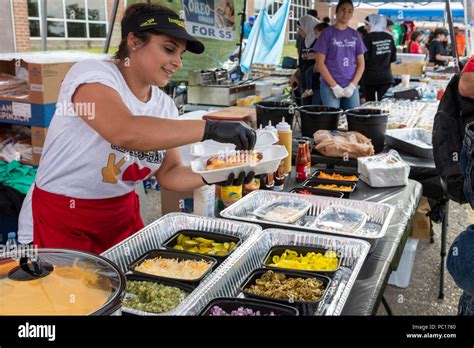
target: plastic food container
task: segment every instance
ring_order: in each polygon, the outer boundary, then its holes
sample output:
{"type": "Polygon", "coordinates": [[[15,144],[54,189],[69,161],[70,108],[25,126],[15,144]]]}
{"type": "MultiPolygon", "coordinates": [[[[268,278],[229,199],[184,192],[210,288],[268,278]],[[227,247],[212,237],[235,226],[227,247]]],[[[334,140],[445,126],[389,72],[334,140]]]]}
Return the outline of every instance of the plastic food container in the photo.
{"type": "Polygon", "coordinates": [[[304,195],[308,195],[307,191],[311,195],[323,196],[330,197],[339,198],[343,198],[344,194],[341,192],[327,190],[323,190],[310,187],[305,187],[301,188],[295,188],[290,191],[292,193],[296,193],[304,195]]]}
{"type": "Polygon", "coordinates": [[[315,278],[323,282],[324,286],[324,293],[318,301],[296,301],[288,299],[277,299],[269,297],[261,296],[250,293],[245,290],[255,283],[256,279],[260,278],[265,273],[269,271],[269,269],[263,268],[258,269],[254,270],[244,282],[240,289],[246,297],[269,301],[292,306],[298,309],[301,315],[313,315],[318,309],[320,304],[324,299],[331,282],[330,277],[304,272],[299,272],[287,270],[273,270],[274,273],[283,273],[288,278],[301,278],[305,279],[310,278],[315,278]]]}
{"type": "Polygon", "coordinates": [[[37,249],[33,249],[16,252],[4,253],[0,259],[0,315],[27,315],[31,316],[68,315],[109,315],[119,312],[125,292],[126,279],[122,271],[112,262],[100,256],[86,252],[63,249],[37,249]]]}
{"type": "Polygon", "coordinates": [[[172,280],[185,283],[190,284],[197,286],[213,269],[216,264],[217,264],[217,260],[211,257],[203,255],[197,255],[185,252],[180,251],[158,250],[151,250],[146,253],[130,264],[128,268],[133,274],[142,276],[146,278],[158,280],[172,280]],[[199,277],[195,279],[190,279],[174,278],[155,275],[138,271],[135,270],[135,267],[141,264],[145,260],[157,258],[158,257],[169,259],[177,259],[178,261],[189,260],[193,260],[198,261],[203,260],[209,263],[209,266],[206,272],[205,272],[199,277]]]}
{"type": "Polygon", "coordinates": [[[397,150],[402,151],[417,157],[433,159],[432,132],[421,128],[414,128],[410,129],[404,128],[406,129],[401,129],[387,130],[386,135],[386,144],[397,150]]]}
{"type": "Polygon", "coordinates": [[[178,238],[180,234],[193,238],[201,237],[202,238],[214,240],[217,243],[227,243],[234,242],[236,245],[230,252],[223,256],[217,255],[202,254],[197,252],[193,252],[184,250],[184,252],[196,255],[203,255],[210,256],[217,260],[218,264],[222,263],[240,244],[241,242],[240,238],[234,236],[218,233],[206,232],[194,230],[183,230],[179,231],[166,240],[162,246],[169,250],[176,251],[178,250],[173,248],[178,242],[178,238]]]}
{"type": "Polygon", "coordinates": [[[263,265],[267,268],[275,270],[291,270],[309,273],[314,273],[323,274],[328,276],[332,276],[340,267],[341,259],[338,255],[338,260],[337,267],[332,270],[311,270],[295,269],[272,266],[270,265],[274,256],[281,256],[286,250],[290,250],[295,251],[300,255],[301,253],[304,257],[308,253],[312,252],[316,253],[320,253],[324,255],[329,249],[320,247],[301,246],[291,245],[276,245],[271,248],[265,256],[263,260],[263,265]]]}
{"type": "Polygon", "coordinates": [[[264,220],[277,222],[284,223],[294,223],[298,220],[305,215],[312,206],[309,202],[304,201],[284,199],[281,199],[276,201],[270,202],[260,207],[253,212],[253,216],[254,215],[264,220]]]}
{"type": "Polygon", "coordinates": [[[211,309],[215,306],[219,307],[229,314],[233,311],[242,308],[252,309],[254,312],[259,311],[262,316],[269,316],[273,312],[277,316],[295,316],[299,315],[299,311],[296,308],[285,305],[259,300],[247,298],[237,298],[224,297],[220,298],[216,298],[209,302],[209,304],[201,311],[200,316],[211,316],[211,309]]]}
{"type": "Polygon", "coordinates": [[[343,232],[352,233],[356,233],[365,225],[368,216],[363,212],[351,208],[338,205],[334,205],[325,209],[317,218],[315,222],[314,227],[318,230],[330,233],[339,233],[343,232]]]}
{"type": "Polygon", "coordinates": [[[312,175],[312,178],[317,179],[334,181],[351,183],[355,182],[357,183],[359,179],[360,174],[356,172],[355,172],[340,170],[318,169],[320,170],[316,170],[312,175]],[[340,179],[326,178],[327,177],[322,178],[320,174],[337,175],[341,175],[345,177],[356,176],[355,180],[344,179],[340,179]]]}
{"type": "Polygon", "coordinates": [[[336,181],[317,179],[309,179],[304,182],[302,186],[304,187],[315,188],[319,185],[334,185],[346,187],[350,190],[348,191],[342,191],[337,189],[333,190],[331,190],[324,188],[317,188],[323,190],[338,192],[342,192],[344,196],[342,197],[347,198],[349,198],[351,194],[355,189],[357,184],[356,183],[352,183],[336,181]]]}
{"type": "MultiPolygon", "coordinates": [[[[160,284],[162,285],[174,287],[178,288],[187,292],[189,296],[193,292],[195,288],[193,285],[179,282],[165,279],[156,280],[141,276],[137,275],[129,274],[126,277],[127,281],[142,281],[160,284]]],[[[164,315],[167,313],[171,312],[171,311],[159,313],[150,312],[127,307],[124,303],[122,306],[122,313],[128,315],[164,315]]],[[[130,296],[126,291],[125,299],[130,296]]]]}
{"type": "MultiPolygon", "coordinates": [[[[262,152],[263,158],[259,162],[253,163],[244,163],[240,165],[221,169],[210,170],[206,170],[207,160],[213,156],[205,156],[192,161],[191,166],[192,171],[200,175],[210,184],[220,182],[227,180],[230,174],[232,173],[237,177],[243,170],[247,176],[252,171],[257,175],[275,172],[278,168],[281,161],[282,160],[287,157],[288,153],[285,147],[280,145],[270,145],[259,148],[257,152],[262,152]]],[[[230,152],[231,155],[236,153],[230,152]]]]}

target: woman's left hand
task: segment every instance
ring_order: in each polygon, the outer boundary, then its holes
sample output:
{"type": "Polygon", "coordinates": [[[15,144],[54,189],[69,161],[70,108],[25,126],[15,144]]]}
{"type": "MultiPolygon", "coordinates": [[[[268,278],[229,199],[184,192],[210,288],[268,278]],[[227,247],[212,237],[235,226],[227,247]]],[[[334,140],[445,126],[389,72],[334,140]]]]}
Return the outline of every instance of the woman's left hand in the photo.
{"type": "Polygon", "coordinates": [[[344,88],[344,94],[346,98],[351,98],[354,93],[357,87],[352,83],[349,84],[349,85],[344,88]]]}

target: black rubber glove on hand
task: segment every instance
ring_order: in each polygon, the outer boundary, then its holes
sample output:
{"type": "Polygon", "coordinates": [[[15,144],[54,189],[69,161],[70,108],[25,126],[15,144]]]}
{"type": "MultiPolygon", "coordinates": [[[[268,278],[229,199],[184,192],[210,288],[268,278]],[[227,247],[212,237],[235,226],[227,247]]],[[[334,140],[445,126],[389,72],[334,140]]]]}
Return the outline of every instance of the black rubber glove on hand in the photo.
{"type": "Polygon", "coordinates": [[[237,150],[251,150],[254,148],[256,141],[256,132],[251,128],[242,122],[219,121],[213,120],[206,120],[204,135],[202,141],[207,140],[212,140],[223,143],[231,143],[235,144],[237,150]]]}
{"type": "Polygon", "coordinates": [[[226,181],[210,184],[203,178],[202,177],[203,181],[206,185],[216,185],[224,187],[227,186],[239,186],[243,184],[248,184],[254,179],[255,173],[256,172],[251,171],[246,177],[245,172],[241,171],[236,180],[233,173],[231,173],[226,181]]]}

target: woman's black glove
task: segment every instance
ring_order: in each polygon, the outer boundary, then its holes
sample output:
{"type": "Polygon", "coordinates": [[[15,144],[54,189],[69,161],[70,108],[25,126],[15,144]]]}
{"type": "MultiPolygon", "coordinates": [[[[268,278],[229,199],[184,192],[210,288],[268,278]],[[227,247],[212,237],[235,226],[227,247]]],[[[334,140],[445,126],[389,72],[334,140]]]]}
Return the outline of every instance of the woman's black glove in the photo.
{"type": "Polygon", "coordinates": [[[256,132],[251,128],[242,122],[219,121],[213,120],[206,120],[205,129],[202,141],[208,140],[212,140],[223,143],[230,143],[235,144],[237,150],[251,150],[254,148],[256,141],[256,132]]]}
{"type": "Polygon", "coordinates": [[[202,177],[203,182],[207,185],[216,185],[224,187],[227,186],[239,186],[243,184],[249,184],[254,178],[255,174],[256,173],[252,171],[247,175],[246,176],[244,170],[243,172],[242,170],[236,180],[233,173],[231,173],[226,181],[210,184],[203,178],[202,177]]]}

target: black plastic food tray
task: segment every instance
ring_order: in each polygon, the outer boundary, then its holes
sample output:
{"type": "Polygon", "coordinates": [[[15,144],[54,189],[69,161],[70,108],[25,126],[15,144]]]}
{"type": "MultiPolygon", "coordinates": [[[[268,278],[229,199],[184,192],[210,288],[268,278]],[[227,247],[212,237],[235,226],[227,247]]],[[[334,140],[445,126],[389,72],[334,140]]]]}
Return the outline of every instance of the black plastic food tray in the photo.
{"type": "Polygon", "coordinates": [[[217,264],[219,265],[238,247],[241,242],[240,238],[233,236],[225,234],[210,232],[206,232],[194,230],[181,230],[176,233],[169,238],[162,244],[165,249],[172,251],[181,251],[173,248],[177,243],[177,239],[180,233],[181,234],[194,238],[198,237],[202,237],[207,239],[211,239],[218,243],[231,242],[237,243],[235,247],[232,251],[227,254],[222,256],[216,255],[210,255],[191,252],[183,250],[182,252],[194,255],[202,255],[211,257],[217,260],[217,264]]]}
{"type": "Polygon", "coordinates": [[[237,310],[241,307],[252,309],[254,312],[259,310],[262,316],[268,315],[272,312],[277,316],[295,316],[299,315],[299,311],[295,308],[290,306],[255,299],[247,298],[229,298],[224,297],[220,298],[216,298],[209,302],[209,304],[200,312],[199,316],[210,316],[210,311],[214,306],[218,306],[226,312],[230,314],[233,310],[237,310]]]}
{"type": "Polygon", "coordinates": [[[308,252],[312,252],[324,254],[328,249],[319,247],[302,246],[288,245],[276,245],[271,248],[263,259],[263,263],[264,267],[274,270],[284,270],[297,271],[314,274],[322,274],[328,276],[332,276],[340,267],[341,260],[338,256],[338,264],[336,269],[332,270],[303,270],[270,266],[269,265],[272,261],[274,255],[280,256],[288,249],[296,252],[305,256],[308,252]]]}
{"type": "MultiPolygon", "coordinates": [[[[188,296],[195,290],[195,286],[193,285],[175,281],[163,278],[164,279],[153,279],[139,275],[131,274],[127,274],[126,277],[127,281],[139,281],[152,282],[157,283],[162,285],[175,287],[187,292],[188,292],[188,296]]],[[[122,315],[135,315],[137,314],[127,312],[127,307],[122,307],[122,315]]],[[[132,308],[129,309],[133,310],[132,308]]]]}
{"type": "Polygon", "coordinates": [[[290,191],[290,193],[298,193],[305,190],[309,191],[312,195],[316,195],[330,197],[339,198],[343,198],[344,196],[343,192],[318,189],[310,187],[298,187],[300,188],[295,188],[290,191]]]}
{"type": "Polygon", "coordinates": [[[352,183],[357,183],[359,179],[360,175],[359,173],[355,172],[342,170],[324,169],[318,169],[312,174],[312,178],[322,180],[335,181],[339,182],[352,183]],[[321,172],[328,174],[338,174],[346,176],[356,176],[358,180],[351,180],[353,181],[347,180],[336,180],[319,178],[319,176],[321,172]]]}
{"type": "Polygon", "coordinates": [[[318,309],[320,304],[324,299],[330,286],[331,280],[329,277],[322,275],[305,272],[295,271],[280,269],[272,271],[276,273],[282,273],[291,278],[315,278],[321,280],[325,286],[324,292],[319,301],[293,301],[266,297],[253,294],[246,291],[247,288],[255,284],[255,280],[270,270],[267,268],[258,268],[249,275],[243,283],[240,289],[245,297],[253,298],[288,305],[297,308],[301,315],[313,315],[318,309]]]}
{"type": "MultiPolygon", "coordinates": [[[[326,190],[326,191],[341,192],[344,194],[343,198],[349,198],[351,194],[355,189],[357,185],[356,183],[352,183],[337,181],[320,179],[316,179],[310,178],[305,181],[302,185],[303,187],[307,187],[314,188],[318,185],[320,184],[327,185],[350,186],[352,190],[347,192],[343,191],[331,190],[326,190]]],[[[325,189],[317,188],[323,190],[325,189]]]]}
{"type": "Polygon", "coordinates": [[[149,279],[162,280],[168,280],[190,284],[197,286],[201,281],[204,278],[210,273],[217,264],[217,260],[211,257],[204,255],[197,255],[190,253],[180,251],[160,250],[151,250],[141,256],[136,260],[131,263],[128,267],[133,274],[142,276],[149,279]],[[141,272],[135,271],[134,268],[146,260],[155,258],[160,257],[170,259],[178,259],[179,261],[186,260],[204,260],[210,263],[210,267],[208,269],[200,278],[189,280],[178,278],[173,278],[158,276],[141,272]]]}

